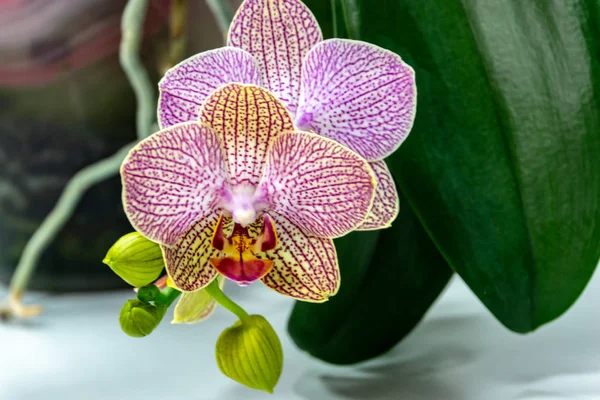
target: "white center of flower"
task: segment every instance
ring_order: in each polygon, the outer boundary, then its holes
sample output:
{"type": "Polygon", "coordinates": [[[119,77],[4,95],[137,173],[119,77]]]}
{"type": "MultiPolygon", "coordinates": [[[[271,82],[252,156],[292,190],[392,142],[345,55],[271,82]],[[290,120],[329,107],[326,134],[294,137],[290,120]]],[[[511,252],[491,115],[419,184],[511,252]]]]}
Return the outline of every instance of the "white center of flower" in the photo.
{"type": "Polygon", "coordinates": [[[253,207],[249,206],[250,207],[244,207],[232,210],[232,218],[234,222],[238,223],[244,227],[248,226],[256,220],[256,212],[253,207]]]}
{"type": "Polygon", "coordinates": [[[224,208],[231,213],[233,221],[245,227],[255,222],[257,213],[261,208],[257,198],[257,194],[254,188],[242,186],[234,189],[229,195],[224,208]]]}

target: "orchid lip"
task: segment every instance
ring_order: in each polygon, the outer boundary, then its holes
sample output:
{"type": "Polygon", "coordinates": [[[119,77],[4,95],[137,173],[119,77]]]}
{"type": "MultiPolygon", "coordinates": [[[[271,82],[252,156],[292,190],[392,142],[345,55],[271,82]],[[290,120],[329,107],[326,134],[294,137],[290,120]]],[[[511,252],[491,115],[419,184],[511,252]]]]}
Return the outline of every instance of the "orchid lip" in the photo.
{"type": "Polygon", "coordinates": [[[211,266],[222,275],[242,286],[246,286],[253,282],[262,278],[272,269],[274,264],[272,260],[257,258],[256,254],[265,252],[274,249],[277,245],[277,234],[271,219],[266,213],[263,217],[264,225],[261,234],[257,237],[251,237],[248,228],[236,222],[232,233],[228,238],[223,231],[223,216],[221,216],[215,228],[215,232],[211,243],[214,248],[224,253],[224,257],[214,257],[209,260],[211,266]]]}

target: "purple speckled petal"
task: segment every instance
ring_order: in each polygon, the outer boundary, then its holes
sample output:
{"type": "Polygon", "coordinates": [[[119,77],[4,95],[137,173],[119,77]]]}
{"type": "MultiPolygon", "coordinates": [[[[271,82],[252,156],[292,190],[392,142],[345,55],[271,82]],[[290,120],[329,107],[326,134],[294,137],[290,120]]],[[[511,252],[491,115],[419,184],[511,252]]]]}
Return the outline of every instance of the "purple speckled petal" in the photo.
{"type": "Polygon", "coordinates": [[[302,61],[310,49],[322,40],[322,34],[319,26],[314,16],[308,8],[299,0],[245,0],[239,9],[231,24],[228,39],[228,44],[245,50],[252,54],[260,66],[265,87],[274,93],[287,106],[291,113],[295,112],[299,95],[302,61]]]}
{"type": "Polygon", "coordinates": [[[228,84],[213,92],[206,100],[200,112],[200,122],[214,130],[220,139],[223,147],[231,184],[235,188],[248,185],[252,186],[257,185],[262,174],[267,152],[271,142],[279,135],[284,132],[293,130],[293,124],[291,116],[284,106],[273,94],[262,88],[251,85],[228,84]]]}
{"type": "Polygon", "coordinates": [[[284,216],[306,232],[315,236],[333,238],[343,236],[360,225],[365,219],[373,201],[375,190],[375,177],[367,161],[351,150],[329,139],[307,132],[291,132],[279,136],[273,143],[269,152],[264,176],[257,193],[264,193],[268,208],[284,216]]]}
{"type": "Polygon", "coordinates": [[[312,49],[304,60],[300,99],[295,121],[297,127],[303,130],[311,130],[344,144],[370,161],[380,160],[395,151],[408,135],[412,127],[416,111],[416,88],[413,70],[397,55],[389,51],[367,43],[340,39],[332,39],[319,44],[312,49]]]}
{"type": "Polygon", "coordinates": [[[260,71],[258,65],[251,55],[245,51],[231,47],[225,47],[198,54],[183,61],[167,71],[159,83],[160,96],[158,103],[158,121],[162,129],[178,123],[198,120],[199,108],[211,92],[224,84],[236,82],[261,85],[260,71]]]}
{"type": "Polygon", "coordinates": [[[171,127],[154,134],[134,147],[123,163],[121,169],[124,209],[131,223],[135,229],[151,240],[169,246],[174,244],[191,225],[204,215],[216,208],[221,199],[221,194],[227,184],[227,177],[218,136],[211,129],[192,122],[171,127]]]}
{"type": "Polygon", "coordinates": [[[220,214],[212,212],[203,216],[190,227],[172,247],[161,246],[162,248],[167,272],[173,283],[180,291],[187,292],[193,292],[204,288],[217,276],[217,272],[210,264],[209,260],[214,257],[222,257],[223,253],[211,246],[212,236],[219,219],[220,214]]]}
{"type": "Polygon", "coordinates": [[[270,215],[274,221],[279,237],[279,245],[273,250],[267,252],[265,257],[273,261],[274,265],[272,269],[262,280],[265,285],[281,294],[303,301],[321,303],[337,293],[340,283],[340,277],[335,247],[332,239],[315,237],[306,233],[287,218],[271,211],[270,215]]]}
{"type": "Polygon", "coordinates": [[[369,163],[374,172],[377,179],[377,186],[373,205],[366,219],[356,230],[373,230],[386,228],[390,227],[392,223],[397,217],[399,210],[399,199],[396,187],[392,176],[384,160],[369,163]]]}

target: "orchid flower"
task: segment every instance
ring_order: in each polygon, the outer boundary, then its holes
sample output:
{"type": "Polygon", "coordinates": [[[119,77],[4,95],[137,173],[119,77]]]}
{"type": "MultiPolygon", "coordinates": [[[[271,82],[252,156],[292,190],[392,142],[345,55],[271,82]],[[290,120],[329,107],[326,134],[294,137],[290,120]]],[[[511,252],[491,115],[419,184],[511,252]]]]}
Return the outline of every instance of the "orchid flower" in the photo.
{"type": "Polygon", "coordinates": [[[416,111],[416,89],[413,70],[396,54],[371,44],[359,41],[335,39],[324,41],[319,25],[310,10],[299,0],[244,0],[231,24],[226,47],[202,53],[188,59],[168,71],[159,84],[161,94],[158,109],[159,124],[163,129],[184,122],[197,120],[201,106],[212,91],[224,84],[234,82],[259,85],[274,93],[291,113],[296,129],[312,131],[343,144],[369,161],[378,181],[376,195],[370,214],[357,229],[366,230],[389,227],[398,214],[399,200],[393,179],[383,159],[397,149],[411,131],[416,111]]]}
{"type": "Polygon", "coordinates": [[[286,296],[310,302],[323,302],[336,293],[340,282],[336,252],[332,239],[347,234],[363,222],[371,208],[375,193],[375,176],[367,161],[355,152],[330,139],[312,133],[295,130],[292,117],[283,103],[267,90],[254,85],[228,84],[218,88],[205,98],[198,112],[198,120],[171,125],[145,139],[133,148],[121,167],[124,209],[134,228],[148,239],[161,245],[170,283],[184,293],[178,306],[190,309],[195,323],[209,314],[213,306],[203,289],[220,275],[243,286],[260,279],[268,287],[286,296]]]}

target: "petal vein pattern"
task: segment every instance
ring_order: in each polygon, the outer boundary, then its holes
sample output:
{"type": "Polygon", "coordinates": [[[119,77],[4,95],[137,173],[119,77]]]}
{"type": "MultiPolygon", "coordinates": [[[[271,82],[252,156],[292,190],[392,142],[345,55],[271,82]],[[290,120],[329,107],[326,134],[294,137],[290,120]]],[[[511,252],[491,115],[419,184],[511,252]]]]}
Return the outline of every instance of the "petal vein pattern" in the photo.
{"type": "Polygon", "coordinates": [[[270,212],[279,234],[280,245],[275,249],[266,253],[266,257],[274,262],[274,267],[262,280],[265,285],[281,294],[300,300],[310,302],[324,302],[337,293],[340,283],[340,277],[335,247],[332,239],[315,237],[306,233],[295,225],[291,220],[274,212],[270,212]]]}
{"type": "Polygon", "coordinates": [[[287,106],[292,114],[296,110],[300,87],[302,61],[310,49],[322,40],[322,34],[319,26],[314,16],[308,8],[299,0],[246,0],[240,7],[231,24],[228,39],[228,44],[245,50],[252,54],[260,67],[265,87],[271,91],[287,106]]]}
{"type": "Polygon", "coordinates": [[[413,70],[394,53],[367,43],[338,39],[332,39],[319,44],[310,51],[304,61],[300,99],[295,119],[296,126],[303,130],[312,130],[347,146],[370,161],[380,160],[395,151],[407,136],[412,127],[416,112],[416,89],[413,70]]]}
{"type": "Polygon", "coordinates": [[[237,82],[238,83],[261,85],[260,71],[258,65],[251,55],[241,49],[226,47],[202,53],[187,59],[167,71],[159,83],[160,95],[158,105],[158,118],[161,129],[180,123],[197,120],[201,106],[212,91],[225,84],[237,82]]]}
{"type": "Polygon", "coordinates": [[[200,121],[214,130],[218,135],[224,150],[226,163],[230,181],[233,188],[241,186],[254,186],[258,184],[263,171],[267,150],[271,142],[279,135],[284,132],[293,130],[293,123],[289,113],[278,99],[266,90],[256,86],[230,84],[224,86],[212,93],[205,103],[200,114],[200,121]]]}
{"type": "Polygon", "coordinates": [[[183,234],[179,241],[175,245],[171,247],[162,246],[163,254],[168,275],[176,287],[183,292],[192,292],[204,288],[217,276],[217,272],[209,263],[210,258],[224,256],[221,252],[212,247],[211,242],[219,217],[219,213],[213,212],[204,216],[191,226],[189,230],[183,234]]]}
{"type": "Polygon", "coordinates": [[[304,132],[293,132],[282,135],[275,140],[269,153],[264,177],[259,188],[259,192],[265,192],[270,209],[286,217],[306,232],[316,236],[333,238],[345,235],[362,223],[371,207],[375,191],[375,177],[367,162],[357,154],[340,144],[312,133],[304,132]]]}
{"type": "Polygon", "coordinates": [[[130,153],[121,167],[124,209],[133,227],[149,239],[168,246],[175,244],[194,222],[204,215],[218,207],[222,193],[227,184],[222,152],[217,135],[210,129],[195,123],[187,123],[174,126],[161,131],[140,142],[130,153]]]}
{"type": "Polygon", "coordinates": [[[364,222],[358,228],[358,230],[372,230],[390,227],[392,223],[396,218],[399,212],[399,199],[394,180],[384,160],[369,163],[374,172],[377,179],[377,186],[372,207],[364,222]]]}

